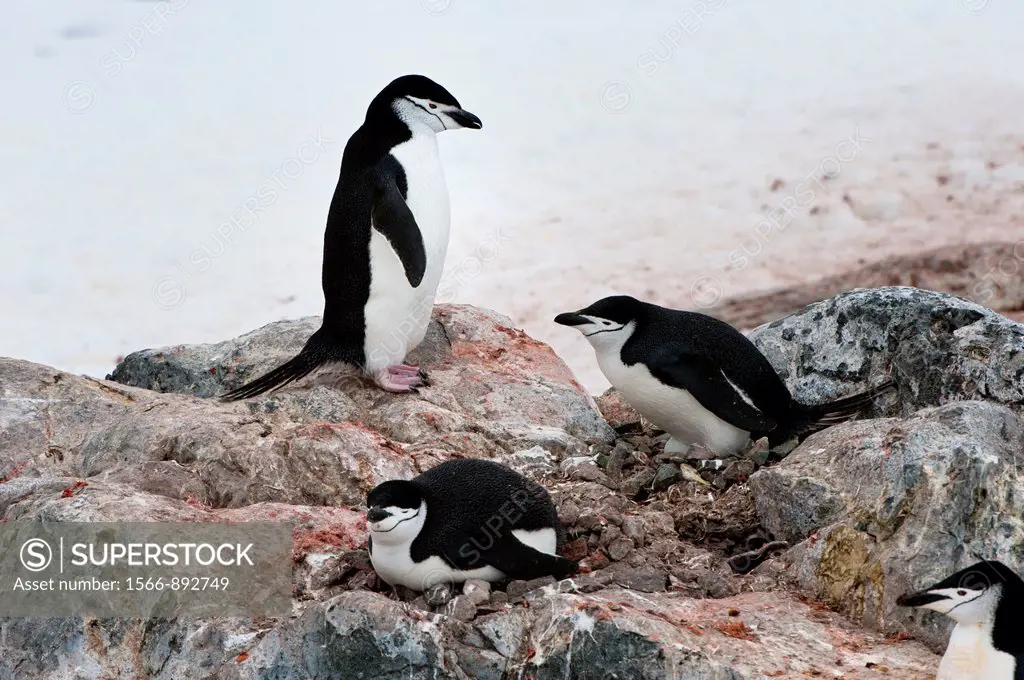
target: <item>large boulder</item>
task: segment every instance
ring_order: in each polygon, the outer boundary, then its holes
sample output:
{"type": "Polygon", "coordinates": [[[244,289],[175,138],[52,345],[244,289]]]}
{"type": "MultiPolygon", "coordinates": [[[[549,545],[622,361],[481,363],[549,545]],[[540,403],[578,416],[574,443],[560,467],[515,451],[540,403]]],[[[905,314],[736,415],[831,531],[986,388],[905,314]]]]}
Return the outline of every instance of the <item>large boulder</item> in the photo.
{"type": "Polygon", "coordinates": [[[1010,405],[1024,404],[1024,326],[975,303],[945,294],[908,287],[893,287],[852,291],[806,307],[796,313],[755,329],[749,336],[786,381],[796,398],[812,404],[857,391],[887,375],[893,377],[899,389],[899,399],[892,415],[910,415],[918,409],[964,399],[982,399],[1010,405]]]}
{"type": "Polygon", "coordinates": [[[868,625],[890,632],[908,630],[939,647],[947,641],[951,623],[943,617],[921,614],[896,606],[896,598],[984,558],[1000,560],[1024,574],[1024,521],[1019,513],[1024,504],[1024,419],[1019,411],[991,402],[963,401],[923,410],[909,418],[847,423],[815,435],[778,465],[759,471],[749,480],[763,524],[777,536],[798,546],[764,570],[777,570],[803,589],[868,625]]]}
{"type": "Polygon", "coordinates": [[[866,625],[888,632],[910,632],[941,649],[953,624],[945,617],[897,608],[898,595],[939,579],[982,558],[998,559],[1024,574],[1024,525],[1019,510],[1024,502],[1024,415],[1024,327],[972,303],[940,294],[905,287],[845,293],[754,331],[752,336],[801,399],[815,401],[851,391],[877,375],[891,373],[899,388],[899,402],[885,405],[888,412],[901,417],[845,423],[814,435],[779,464],[758,471],[749,480],[760,520],[775,537],[799,545],[782,557],[759,568],[827,602],[866,625]]]}
{"type": "MultiPolygon", "coordinates": [[[[423,342],[406,360],[420,365],[429,372],[431,387],[416,395],[389,395],[340,368],[329,367],[276,393],[262,395],[228,408],[255,415],[282,412],[295,422],[360,422],[402,445],[415,444],[426,453],[441,451],[476,457],[489,457],[494,450],[516,450],[548,442],[552,428],[565,432],[564,442],[580,451],[592,443],[612,441],[614,434],[601,417],[593,401],[551,349],[515,328],[508,318],[490,311],[462,305],[437,305],[423,342]]],[[[298,320],[276,322],[226,342],[144,350],[128,355],[107,379],[149,390],[211,397],[242,385],[294,357],[321,323],[318,316],[298,320]]]]}

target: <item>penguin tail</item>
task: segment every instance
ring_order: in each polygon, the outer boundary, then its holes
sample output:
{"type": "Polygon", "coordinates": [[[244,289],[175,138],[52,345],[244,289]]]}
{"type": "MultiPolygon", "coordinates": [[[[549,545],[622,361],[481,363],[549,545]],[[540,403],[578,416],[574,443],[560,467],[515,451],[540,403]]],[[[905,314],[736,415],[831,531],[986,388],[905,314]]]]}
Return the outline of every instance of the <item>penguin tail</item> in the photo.
{"type": "Polygon", "coordinates": [[[325,339],[322,327],[312,335],[298,355],[282,365],[256,379],[220,396],[220,401],[229,402],[245,399],[278,389],[305,377],[321,366],[333,360],[330,345],[325,339]]]}
{"type": "Polygon", "coordinates": [[[862,393],[820,405],[810,406],[800,405],[806,416],[797,434],[802,438],[836,424],[850,420],[864,411],[881,397],[896,389],[895,383],[891,380],[887,381],[862,393]]]}

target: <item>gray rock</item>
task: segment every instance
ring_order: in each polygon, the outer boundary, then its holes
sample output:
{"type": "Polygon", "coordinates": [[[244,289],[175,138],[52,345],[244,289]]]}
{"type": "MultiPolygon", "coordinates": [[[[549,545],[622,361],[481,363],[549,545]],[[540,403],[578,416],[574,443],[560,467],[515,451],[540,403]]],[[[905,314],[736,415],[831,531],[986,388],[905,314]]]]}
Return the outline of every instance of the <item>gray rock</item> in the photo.
{"type": "Polygon", "coordinates": [[[745,680],[781,670],[791,675],[822,674],[838,657],[849,680],[867,680],[878,675],[864,666],[883,658],[894,678],[924,680],[934,673],[936,657],[914,643],[894,643],[853,631],[833,614],[815,611],[782,593],[749,593],[725,600],[698,600],[611,588],[603,591],[597,600],[584,595],[551,593],[530,606],[476,618],[470,626],[454,618],[427,615],[373,592],[352,592],[309,605],[297,618],[275,621],[216,620],[18,619],[0,620],[0,676],[31,680],[62,680],[73,667],[76,678],[149,677],[159,680],[212,676],[236,680],[322,678],[405,680],[441,680],[588,677],[671,680],[745,680]],[[742,639],[720,632],[716,626],[737,610],[753,639],[742,639]],[[858,641],[854,649],[837,646],[823,661],[820,645],[806,642],[854,636],[858,641]],[[697,635],[679,621],[703,632],[697,635]]]}
{"type": "Polygon", "coordinates": [[[624,560],[633,549],[634,545],[631,539],[623,537],[619,537],[610,542],[607,548],[608,556],[614,561],[619,561],[624,560]]]}
{"type": "Polygon", "coordinates": [[[606,547],[613,541],[621,537],[622,535],[621,529],[616,526],[612,525],[604,528],[601,533],[599,540],[599,545],[602,547],[606,547]]]}
{"type": "Polygon", "coordinates": [[[667,585],[668,575],[663,571],[656,569],[639,567],[634,569],[623,565],[614,565],[605,570],[611,574],[612,582],[619,586],[633,590],[650,593],[665,592],[667,585]]]}
{"type": "Polygon", "coordinates": [[[632,540],[638,546],[643,546],[645,537],[644,522],[641,517],[631,515],[623,518],[621,529],[624,535],[632,540]]]}
{"type": "MultiPolygon", "coordinates": [[[[623,518],[618,508],[606,502],[602,504],[600,511],[601,516],[606,520],[606,522],[616,527],[621,526],[623,518]]],[[[607,500],[620,497],[611,497],[607,500]]]]}
{"type": "Polygon", "coordinates": [[[661,491],[668,488],[672,484],[681,479],[682,475],[680,468],[676,465],[672,464],[661,464],[657,469],[652,484],[653,491],[661,491]]]}
{"type": "Polygon", "coordinates": [[[626,464],[633,463],[636,459],[631,446],[625,442],[620,440],[615,445],[608,457],[605,469],[610,478],[617,482],[621,481],[623,468],[626,464]]]}
{"type": "Polygon", "coordinates": [[[423,596],[426,602],[430,607],[437,608],[447,605],[452,599],[454,594],[452,585],[447,583],[438,583],[426,589],[423,596]]]}
{"type": "Polygon", "coordinates": [[[575,524],[580,528],[587,531],[592,531],[600,528],[602,524],[602,520],[596,509],[589,507],[585,507],[580,511],[575,524]]]}
{"type": "Polygon", "coordinates": [[[564,501],[559,508],[559,520],[566,526],[570,526],[576,523],[580,515],[580,509],[578,505],[571,500],[564,501]]]}
{"type": "Polygon", "coordinates": [[[650,468],[643,468],[631,476],[620,485],[620,489],[627,497],[634,498],[638,496],[644,490],[650,487],[655,478],[656,474],[654,470],[650,468]]]}
{"type": "Polygon", "coordinates": [[[796,398],[806,403],[818,403],[853,394],[891,373],[899,388],[898,399],[877,404],[877,411],[885,415],[908,415],[921,408],[966,399],[985,399],[1005,404],[1024,404],[1024,326],[974,303],[945,294],[908,287],[892,287],[848,292],[807,306],[803,310],[754,330],[749,336],[785,380],[796,398]]]}
{"type": "Polygon", "coordinates": [[[470,622],[475,618],[477,610],[476,604],[471,597],[464,595],[459,595],[446,604],[444,611],[445,615],[449,616],[463,622],[470,622]]]}
{"type": "Polygon", "coordinates": [[[542,483],[557,477],[558,472],[553,455],[540,446],[535,446],[529,449],[501,456],[500,461],[517,472],[535,481],[542,483]]]}
{"type": "Polygon", "coordinates": [[[722,472],[723,479],[728,483],[737,483],[745,481],[752,474],[756,471],[757,467],[753,460],[744,459],[732,461],[722,472]]]}
{"type": "MultiPolygon", "coordinates": [[[[565,366],[548,347],[515,330],[507,317],[485,310],[459,305],[438,305],[423,342],[407,360],[421,363],[431,376],[431,386],[417,395],[386,395],[362,381],[330,368],[278,392],[255,398],[230,408],[258,414],[286,411],[294,420],[340,422],[359,419],[396,441],[458,440],[464,454],[476,439],[489,455],[495,446],[513,452],[537,445],[554,452],[585,451],[588,444],[613,442],[615,435],[565,366]]],[[[210,345],[187,345],[135,352],[126,357],[109,377],[116,382],[162,392],[177,392],[206,398],[225,392],[273,368],[294,356],[321,322],[318,316],[299,320],[276,322],[229,341],[210,345]]]]}
{"type": "Polygon", "coordinates": [[[853,422],[831,428],[808,439],[781,463],[757,472],[750,480],[759,517],[775,537],[797,543],[818,532],[786,556],[784,572],[804,588],[867,624],[889,631],[910,631],[938,646],[946,641],[950,625],[941,617],[925,617],[895,605],[896,597],[977,561],[977,555],[1000,560],[1019,573],[1024,573],[1024,524],[1019,509],[1024,506],[1024,488],[1019,479],[1024,460],[1024,421],[1020,412],[994,402],[962,401],[923,410],[911,418],[853,422]]]}
{"type": "Polygon", "coordinates": [[[617,489],[618,485],[613,481],[600,469],[596,463],[588,458],[568,458],[563,464],[562,468],[564,473],[574,480],[592,482],[600,484],[611,489],[617,489]]]}
{"type": "Polygon", "coordinates": [[[510,601],[514,601],[522,597],[529,589],[526,581],[522,580],[512,580],[507,585],[505,591],[510,601]]]}
{"type": "Polygon", "coordinates": [[[527,581],[524,585],[525,591],[523,592],[528,592],[547,587],[555,583],[556,581],[552,576],[544,576],[527,581]]]}
{"type": "Polygon", "coordinates": [[[469,579],[463,585],[463,594],[471,600],[474,605],[480,605],[489,601],[491,594],[491,583],[477,579],[469,579]]]}

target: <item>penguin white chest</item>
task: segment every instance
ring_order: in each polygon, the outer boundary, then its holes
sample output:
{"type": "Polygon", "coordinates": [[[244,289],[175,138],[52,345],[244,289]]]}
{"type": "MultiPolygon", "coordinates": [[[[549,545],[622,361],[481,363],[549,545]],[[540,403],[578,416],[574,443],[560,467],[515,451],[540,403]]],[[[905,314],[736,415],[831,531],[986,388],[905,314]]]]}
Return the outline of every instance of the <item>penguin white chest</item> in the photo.
{"type": "Polygon", "coordinates": [[[936,680],[1014,680],[1016,661],[1014,657],[992,647],[990,631],[985,627],[973,625],[957,625],[953,631],[946,651],[940,664],[936,680]]]}
{"type": "MultiPolygon", "coordinates": [[[[501,570],[489,565],[467,570],[456,569],[439,556],[431,556],[419,562],[414,562],[411,555],[412,539],[399,543],[387,543],[383,541],[373,541],[370,552],[371,562],[375,570],[384,581],[392,585],[401,585],[414,590],[424,590],[438,583],[461,583],[471,578],[494,582],[504,579],[505,575],[501,570]]],[[[557,553],[557,536],[553,527],[536,530],[513,530],[511,534],[523,544],[541,552],[553,555],[557,553]]],[[[482,547],[469,539],[466,545],[475,550],[482,547]]]]}
{"type": "Polygon", "coordinates": [[[670,434],[676,443],[666,450],[678,449],[682,445],[698,444],[725,456],[738,451],[749,441],[749,433],[729,424],[705,408],[686,390],[667,385],[654,377],[643,363],[628,365],[622,361],[619,350],[597,352],[599,367],[614,387],[622,394],[623,398],[647,419],[670,434]]]}
{"type": "Polygon", "coordinates": [[[393,148],[390,153],[401,165],[405,174],[407,191],[406,202],[418,226],[426,255],[426,270],[422,280],[416,288],[410,284],[401,261],[388,240],[377,229],[371,229],[370,250],[371,279],[369,296],[364,312],[366,327],[364,345],[367,367],[370,372],[402,362],[406,354],[417,346],[424,337],[442,272],[449,240],[450,224],[449,197],[435,135],[431,132],[416,131],[409,140],[393,148]]]}
{"type": "Polygon", "coordinates": [[[469,579],[479,579],[489,581],[501,580],[505,576],[502,572],[490,566],[464,571],[454,568],[438,556],[432,556],[420,562],[413,562],[411,555],[411,543],[400,545],[379,545],[375,542],[372,547],[371,562],[375,570],[384,581],[392,585],[401,585],[419,592],[439,583],[459,583],[469,579]]]}

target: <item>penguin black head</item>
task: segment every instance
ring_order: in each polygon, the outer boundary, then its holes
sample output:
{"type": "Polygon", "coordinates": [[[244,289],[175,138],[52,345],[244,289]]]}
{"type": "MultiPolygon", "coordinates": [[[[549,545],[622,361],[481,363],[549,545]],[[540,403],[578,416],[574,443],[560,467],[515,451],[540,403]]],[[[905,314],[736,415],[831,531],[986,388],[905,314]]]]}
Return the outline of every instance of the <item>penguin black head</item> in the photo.
{"type": "Polygon", "coordinates": [[[483,124],[478,117],[463,109],[455,97],[439,84],[421,75],[406,75],[396,79],[386,86],[372,101],[367,111],[367,122],[390,119],[396,116],[411,127],[415,125],[425,125],[436,133],[460,128],[481,129],[483,124]]]}
{"type": "Polygon", "coordinates": [[[997,561],[982,561],[958,572],[924,590],[903,595],[896,600],[899,606],[929,609],[945,614],[960,624],[977,624],[989,621],[993,618],[1002,598],[1011,593],[1019,597],[1024,594],[1024,582],[1009,568],[997,561]]]}
{"type": "Polygon", "coordinates": [[[559,324],[575,328],[593,343],[616,340],[625,340],[632,332],[633,325],[645,312],[645,303],[629,296],[613,296],[604,298],[587,307],[574,312],[562,313],[555,317],[554,321],[559,324]]]}
{"type": "Polygon", "coordinates": [[[410,542],[417,536],[426,518],[426,500],[419,486],[412,481],[398,480],[390,480],[379,485],[369,492],[367,499],[367,523],[374,543],[391,544],[410,542]]]}

